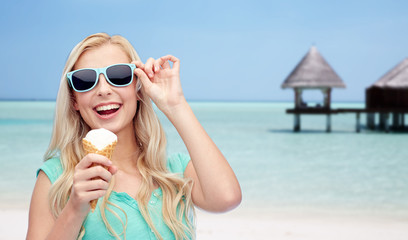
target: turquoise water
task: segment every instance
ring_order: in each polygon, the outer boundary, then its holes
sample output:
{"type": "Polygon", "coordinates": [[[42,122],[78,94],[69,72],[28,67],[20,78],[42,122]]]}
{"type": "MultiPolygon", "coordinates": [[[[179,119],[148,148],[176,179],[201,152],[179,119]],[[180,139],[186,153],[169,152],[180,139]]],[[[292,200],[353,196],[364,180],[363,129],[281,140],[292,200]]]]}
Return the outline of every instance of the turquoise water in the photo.
{"type": "MultiPolygon", "coordinates": [[[[260,103],[190,102],[192,107],[200,121],[227,158],[234,169],[241,184],[244,198],[241,208],[250,208],[298,210],[302,209],[388,215],[393,215],[408,219],[408,134],[374,132],[363,130],[360,134],[355,133],[355,115],[351,114],[336,115],[332,117],[332,133],[325,133],[326,118],[322,116],[302,116],[302,133],[292,133],[293,116],[285,113],[285,109],[292,107],[292,103],[260,103]]],[[[54,107],[54,102],[0,102],[0,148],[1,152],[0,161],[3,170],[0,176],[0,208],[28,208],[37,168],[42,164],[42,157],[47,147],[51,133],[54,107]]],[[[159,115],[168,137],[168,152],[182,152],[187,151],[175,130],[160,112],[159,115]]],[[[346,104],[334,104],[333,107],[362,107],[362,104],[348,103],[346,104]]],[[[365,119],[364,114],[361,119],[362,124],[365,119]]]]}

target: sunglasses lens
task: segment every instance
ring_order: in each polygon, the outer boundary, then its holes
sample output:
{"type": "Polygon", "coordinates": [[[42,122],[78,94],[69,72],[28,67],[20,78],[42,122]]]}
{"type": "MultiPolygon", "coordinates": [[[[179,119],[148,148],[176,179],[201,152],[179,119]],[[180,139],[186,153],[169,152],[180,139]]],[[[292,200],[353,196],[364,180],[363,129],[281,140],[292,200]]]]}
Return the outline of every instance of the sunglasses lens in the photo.
{"type": "Polygon", "coordinates": [[[132,72],[131,68],[127,65],[116,65],[109,67],[106,71],[106,73],[109,79],[113,84],[121,86],[121,85],[125,85],[129,84],[132,80],[132,72]]]}
{"type": "Polygon", "coordinates": [[[94,85],[96,80],[96,72],[93,70],[88,69],[84,69],[76,72],[72,75],[72,84],[74,85],[75,89],[79,91],[83,91],[91,89],[94,85]]]}

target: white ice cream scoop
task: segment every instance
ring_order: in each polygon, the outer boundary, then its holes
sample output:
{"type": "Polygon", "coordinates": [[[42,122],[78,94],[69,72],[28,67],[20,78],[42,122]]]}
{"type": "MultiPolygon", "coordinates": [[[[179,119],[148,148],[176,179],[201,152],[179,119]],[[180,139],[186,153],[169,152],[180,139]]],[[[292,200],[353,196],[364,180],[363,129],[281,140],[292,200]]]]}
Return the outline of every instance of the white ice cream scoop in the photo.
{"type": "Polygon", "coordinates": [[[103,128],[99,128],[101,129],[95,129],[88,132],[85,138],[88,141],[93,145],[99,150],[101,150],[113,143],[117,141],[117,136],[112,132],[103,128]]]}

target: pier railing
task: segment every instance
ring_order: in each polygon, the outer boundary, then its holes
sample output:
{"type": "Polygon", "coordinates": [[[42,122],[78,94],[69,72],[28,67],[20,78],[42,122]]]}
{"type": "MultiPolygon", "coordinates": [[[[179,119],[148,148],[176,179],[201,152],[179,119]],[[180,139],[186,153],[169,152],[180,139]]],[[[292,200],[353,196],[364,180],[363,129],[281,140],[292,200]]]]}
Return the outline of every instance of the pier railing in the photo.
{"type": "Polygon", "coordinates": [[[369,109],[363,108],[340,108],[336,109],[326,108],[301,108],[287,109],[286,113],[290,114],[294,114],[294,126],[293,130],[298,133],[301,129],[301,114],[315,114],[326,115],[326,132],[331,132],[332,127],[331,124],[331,115],[336,114],[348,113],[352,113],[356,114],[356,123],[355,128],[356,132],[361,132],[360,115],[363,113],[367,114],[367,128],[373,130],[378,129],[383,131],[388,132],[392,129],[397,130],[405,130],[405,114],[408,113],[408,109],[404,108],[373,108],[369,109]],[[379,113],[379,123],[380,124],[376,125],[375,120],[375,115],[379,113]],[[390,124],[390,115],[392,115],[392,124],[390,124]]]}

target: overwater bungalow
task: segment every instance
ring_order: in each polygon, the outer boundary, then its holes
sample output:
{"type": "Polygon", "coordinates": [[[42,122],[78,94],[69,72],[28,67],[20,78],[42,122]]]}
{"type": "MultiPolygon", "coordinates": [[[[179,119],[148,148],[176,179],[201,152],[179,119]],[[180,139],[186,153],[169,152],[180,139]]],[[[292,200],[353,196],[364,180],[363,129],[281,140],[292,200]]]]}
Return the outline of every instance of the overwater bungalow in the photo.
{"type": "Polygon", "coordinates": [[[294,89],[295,104],[294,109],[288,109],[286,112],[294,114],[294,131],[300,131],[300,118],[301,114],[327,114],[327,122],[326,131],[331,132],[331,114],[337,113],[331,110],[331,94],[332,88],[346,88],[345,84],[339,76],[322,56],[314,45],[312,46],[308,52],[296,66],[285,80],[281,86],[283,89],[290,88],[294,89]],[[322,91],[323,101],[323,105],[319,104],[311,106],[306,102],[304,102],[302,95],[304,91],[309,90],[317,90],[315,89],[322,91]]]}
{"type": "Polygon", "coordinates": [[[379,120],[378,128],[388,131],[390,127],[394,130],[403,130],[405,127],[405,113],[408,113],[408,58],[407,58],[390,70],[371,86],[366,89],[367,128],[372,129],[376,129],[375,117],[378,112],[379,120]],[[392,114],[392,124],[389,123],[390,114],[392,114]]]}
{"type": "Polygon", "coordinates": [[[281,88],[294,88],[295,101],[294,108],[285,110],[288,114],[294,114],[294,131],[300,131],[301,121],[300,115],[305,114],[323,114],[327,116],[326,132],[331,132],[331,115],[341,113],[356,113],[356,132],[360,132],[360,115],[364,112],[367,116],[367,129],[378,129],[386,131],[392,130],[399,131],[408,129],[405,125],[405,116],[408,112],[408,57],[389,71],[371,86],[366,89],[366,107],[353,109],[348,108],[332,109],[330,105],[332,88],[346,88],[342,80],[318,51],[316,47],[312,46],[309,51],[296,66],[284,81],[281,88]],[[323,104],[310,105],[304,101],[302,95],[305,90],[312,90],[312,89],[321,91],[323,95],[323,104]],[[377,113],[379,117],[379,124],[376,125],[376,117],[377,113]],[[392,122],[390,122],[391,117],[392,115],[392,122]]]}

